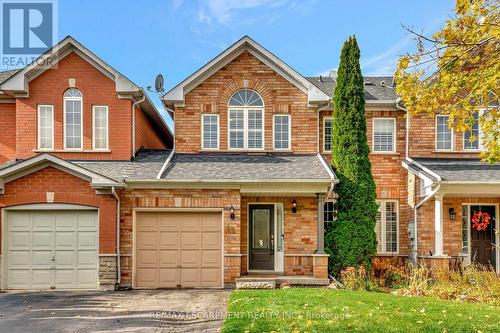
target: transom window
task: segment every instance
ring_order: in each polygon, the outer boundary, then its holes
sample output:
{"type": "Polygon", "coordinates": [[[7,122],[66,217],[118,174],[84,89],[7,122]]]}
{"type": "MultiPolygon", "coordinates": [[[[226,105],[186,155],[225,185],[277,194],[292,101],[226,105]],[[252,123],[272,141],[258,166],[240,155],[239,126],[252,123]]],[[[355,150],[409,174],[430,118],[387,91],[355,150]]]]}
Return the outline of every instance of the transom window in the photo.
{"type": "Polygon", "coordinates": [[[229,149],[264,149],[264,113],[263,102],[260,96],[255,92],[249,89],[244,89],[237,92],[230,98],[229,105],[229,149]]]}
{"type": "Polygon", "coordinates": [[[216,114],[203,114],[202,117],[202,149],[219,149],[219,116],[216,114]]]}
{"type": "Polygon", "coordinates": [[[53,118],[54,120],[53,109],[53,105],[38,105],[38,149],[53,149],[54,133],[54,125],[53,118]]]}
{"type": "Polygon", "coordinates": [[[332,151],[332,139],[333,119],[331,118],[324,118],[323,135],[323,151],[328,152],[332,151]]]}
{"type": "Polygon", "coordinates": [[[437,115],[436,118],[436,149],[441,150],[453,150],[453,132],[448,123],[450,117],[446,115],[437,115]]]}
{"type": "Polygon", "coordinates": [[[386,153],[395,152],[395,126],[396,120],[393,118],[374,118],[373,125],[373,152],[377,152],[386,153]]]}
{"type": "Polygon", "coordinates": [[[83,121],[82,106],[82,95],[80,91],[76,89],[70,89],[65,92],[64,97],[64,149],[82,149],[83,126],[82,125],[83,121]]]}
{"type": "Polygon", "coordinates": [[[375,229],[377,237],[377,249],[378,253],[391,253],[398,252],[398,205],[397,201],[389,200],[382,200],[377,202],[379,206],[376,221],[376,225],[375,229]]]}
{"type": "Polygon", "coordinates": [[[274,149],[290,149],[290,140],[291,136],[290,125],[290,115],[274,115],[274,149]]]}

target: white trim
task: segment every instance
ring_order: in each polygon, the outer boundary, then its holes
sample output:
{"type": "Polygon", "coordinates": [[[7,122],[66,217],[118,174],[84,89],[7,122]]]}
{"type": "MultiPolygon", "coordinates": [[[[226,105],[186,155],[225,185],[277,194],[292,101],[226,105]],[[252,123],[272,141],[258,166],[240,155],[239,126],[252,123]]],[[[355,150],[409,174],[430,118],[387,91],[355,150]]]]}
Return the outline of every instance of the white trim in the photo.
{"type": "Polygon", "coordinates": [[[382,155],[387,154],[392,154],[396,153],[397,149],[396,145],[397,141],[396,139],[397,131],[396,124],[397,126],[397,121],[395,117],[374,117],[372,121],[372,153],[374,154],[378,154],[382,155]],[[375,150],[375,122],[378,120],[392,120],[393,122],[393,132],[392,134],[393,138],[392,142],[393,148],[391,151],[379,151],[375,150]]]}
{"type": "MultiPolygon", "coordinates": [[[[331,122],[331,133],[333,133],[333,117],[324,117],[323,120],[323,126],[322,130],[323,136],[323,140],[322,149],[323,153],[331,153],[331,148],[330,150],[326,150],[325,148],[326,130],[326,124],[327,120],[330,120],[331,122]]],[[[330,142],[330,146],[332,146],[333,142],[330,142]]]]}
{"type": "Polygon", "coordinates": [[[137,212],[155,212],[159,213],[164,212],[219,212],[221,213],[221,287],[202,287],[205,288],[215,289],[224,288],[224,283],[225,259],[224,261],[225,253],[225,241],[224,243],[225,231],[224,208],[132,208],[132,253],[131,257],[132,273],[132,288],[137,289],[151,289],[151,287],[138,288],[135,283],[136,269],[135,263],[136,259],[136,236],[137,212]]]}
{"type": "Polygon", "coordinates": [[[202,113],[201,116],[201,150],[212,151],[219,150],[220,148],[220,119],[219,114],[215,113],[202,113]],[[217,147],[215,148],[205,148],[204,143],[205,145],[204,130],[204,117],[206,116],[213,116],[217,117],[217,147]]]}
{"type": "Polygon", "coordinates": [[[435,198],[434,207],[434,240],[435,245],[434,252],[433,256],[439,257],[444,255],[444,232],[443,227],[444,229],[443,216],[443,195],[435,195],[434,200],[435,198]]]}
{"type": "Polygon", "coordinates": [[[169,163],[173,157],[175,153],[175,149],[172,149],[172,150],[167,158],[164,163],[162,167],[156,177],[157,180],[160,180],[167,167],[169,163]]]}
{"type": "MultiPolygon", "coordinates": [[[[404,163],[408,163],[414,164],[418,167],[432,176],[436,178],[437,181],[441,181],[442,180],[441,176],[440,176],[431,170],[419,163],[408,157],[405,161],[401,162],[404,163]]],[[[404,167],[404,164],[403,165],[404,167]]]]}
{"type": "Polygon", "coordinates": [[[197,71],[185,79],[165,94],[161,99],[166,103],[174,104],[179,103],[184,104],[184,96],[207,78],[245,51],[247,51],[272,69],[302,91],[308,95],[308,103],[315,102],[327,102],[331,98],[280,59],[260,45],[248,36],[244,36],[228,48],[214,58],[197,71]]]}
{"type": "Polygon", "coordinates": [[[54,110],[54,106],[49,104],[39,104],[37,107],[37,149],[41,151],[49,151],[54,149],[54,133],[55,121],[54,110]],[[41,126],[40,121],[41,121],[40,114],[40,109],[43,107],[49,107],[52,114],[51,119],[52,117],[51,144],[52,142],[51,147],[47,148],[42,148],[40,144],[41,144],[41,135],[40,137],[41,132],[40,130],[41,126]]]}
{"type": "Polygon", "coordinates": [[[95,151],[108,151],[109,149],[109,109],[107,105],[93,105],[92,108],[92,149],[95,151]],[[103,148],[96,148],[95,145],[96,135],[95,130],[96,132],[95,119],[95,112],[96,108],[105,108],[106,116],[106,146],[103,148]]]}
{"type": "Polygon", "coordinates": [[[438,118],[445,117],[449,119],[449,115],[436,115],[435,120],[435,132],[434,130],[435,138],[435,147],[436,151],[441,152],[450,152],[454,151],[455,143],[454,136],[455,134],[453,128],[447,127],[450,129],[451,133],[451,147],[446,149],[442,148],[438,148],[438,118]]]}
{"type": "Polygon", "coordinates": [[[63,149],[70,151],[81,151],[84,149],[83,130],[84,127],[83,118],[84,109],[83,104],[83,94],[77,88],[70,88],[65,90],[63,94],[63,149]],[[66,101],[80,101],[81,105],[80,106],[80,125],[81,129],[80,144],[80,148],[68,148],[66,140],[66,101]],[[76,90],[80,92],[81,97],[65,97],[66,93],[70,90],[76,90]]]}
{"type": "Polygon", "coordinates": [[[399,201],[396,199],[377,199],[376,201],[380,208],[380,217],[381,217],[380,221],[381,239],[380,238],[381,245],[381,249],[380,253],[377,248],[377,255],[398,255],[400,248],[400,221],[399,212],[400,214],[399,201]],[[386,246],[386,233],[387,229],[386,212],[386,206],[385,204],[391,202],[396,204],[396,240],[397,244],[396,245],[397,249],[396,252],[387,251],[386,246]]]}
{"type": "Polygon", "coordinates": [[[318,153],[317,156],[320,161],[322,165],[325,169],[329,175],[331,179],[332,180],[336,180],[336,176],[335,175],[331,169],[327,164],[326,162],[321,155],[321,154],[318,153]]]}
{"type": "Polygon", "coordinates": [[[279,151],[289,151],[292,149],[291,140],[292,136],[291,134],[292,130],[291,125],[291,115],[287,113],[278,113],[273,115],[272,129],[273,135],[273,149],[279,151]],[[276,141],[275,120],[276,117],[282,117],[285,116],[288,118],[288,148],[276,148],[276,144],[275,146],[276,141]]]}

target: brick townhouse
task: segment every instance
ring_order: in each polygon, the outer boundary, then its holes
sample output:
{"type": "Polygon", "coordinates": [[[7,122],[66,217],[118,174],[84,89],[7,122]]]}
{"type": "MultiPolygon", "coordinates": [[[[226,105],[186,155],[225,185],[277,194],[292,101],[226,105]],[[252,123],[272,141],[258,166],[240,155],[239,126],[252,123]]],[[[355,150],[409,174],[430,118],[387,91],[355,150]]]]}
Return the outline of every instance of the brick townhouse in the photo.
{"type": "MultiPolygon", "coordinates": [[[[258,281],[309,284],[328,284],[327,263],[323,237],[324,223],[333,223],[336,177],[329,166],[332,124],[332,94],[336,79],[334,71],[327,77],[305,77],[246,35],[162,96],[162,103],[174,120],[175,138],[144,91],[71,37],[67,37],[41,56],[56,59],[55,67],[43,68],[35,64],[22,69],[0,73],[0,131],[1,289],[107,289],[117,285],[139,288],[203,287],[221,288],[225,285],[258,281]]],[[[452,133],[442,115],[434,119],[426,115],[408,118],[395,93],[392,77],[365,77],[367,136],[380,211],[377,223],[378,258],[406,258],[412,255],[429,262],[445,263],[461,261],[487,263],[499,269],[498,256],[492,244],[499,244],[492,231],[499,218],[500,168],[479,163],[480,144],[468,141],[469,133],[452,133]],[[491,215],[491,223],[485,231],[476,231],[471,225],[479,211],[491,215]]]]}

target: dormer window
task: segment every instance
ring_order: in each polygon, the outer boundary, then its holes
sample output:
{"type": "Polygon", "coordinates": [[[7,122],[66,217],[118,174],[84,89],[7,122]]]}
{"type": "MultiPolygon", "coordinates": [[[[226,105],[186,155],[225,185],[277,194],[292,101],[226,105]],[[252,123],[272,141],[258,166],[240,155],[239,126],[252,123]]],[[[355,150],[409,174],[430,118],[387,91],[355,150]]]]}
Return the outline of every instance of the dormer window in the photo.
{"type": "Polygon", "coordinates": [[[74,149],[79,150],[83,148],[82,140],[83,136],[83,128],[82,95],[80,91],[76,89],[69,89],[64,94],[64,149],[74,149]]]}
{"type": "Polygon", "coordinates": [[[236,150],[259,150],[264,148],[264,104],[262,99],[259,94],[252,90],[248,89],[242,89],[234,94],[230,99],[228,107],[229,117],[229,149],[236,150]]]}

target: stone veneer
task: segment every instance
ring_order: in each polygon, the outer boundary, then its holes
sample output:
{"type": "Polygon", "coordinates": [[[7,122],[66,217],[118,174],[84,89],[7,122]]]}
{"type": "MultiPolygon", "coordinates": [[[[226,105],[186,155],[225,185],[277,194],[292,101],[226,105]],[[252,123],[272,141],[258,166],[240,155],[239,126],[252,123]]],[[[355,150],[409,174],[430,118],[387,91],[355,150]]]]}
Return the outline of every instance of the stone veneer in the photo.
{"type": "Polygon", "coordinates": [[[114,290],[117,279],[117,260],[115,255],[99,255],[99,290],[114,290]]]}

